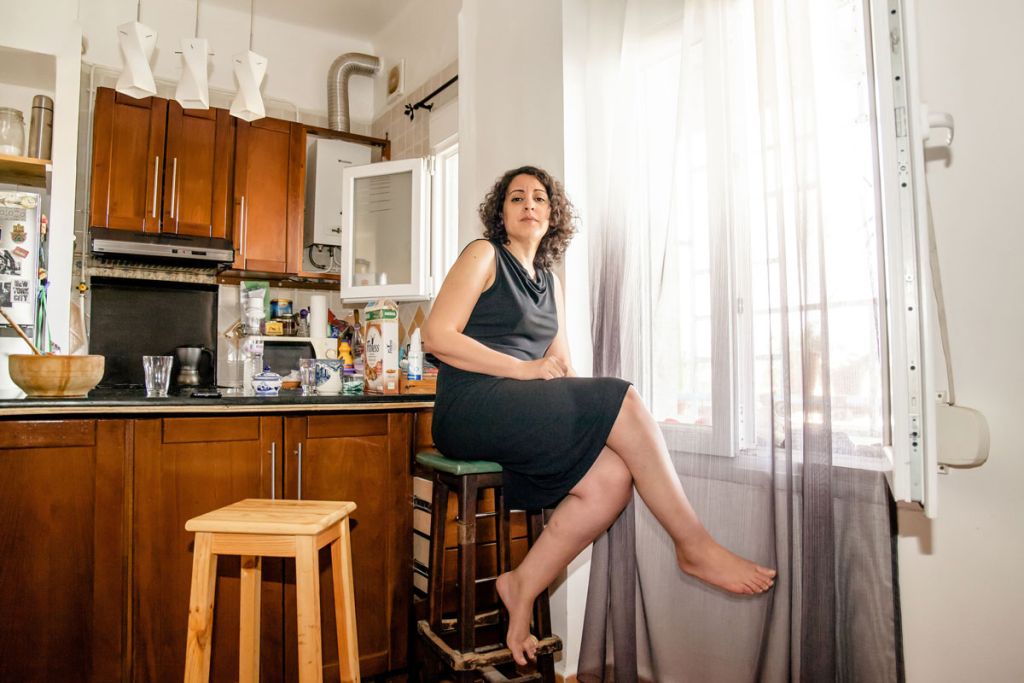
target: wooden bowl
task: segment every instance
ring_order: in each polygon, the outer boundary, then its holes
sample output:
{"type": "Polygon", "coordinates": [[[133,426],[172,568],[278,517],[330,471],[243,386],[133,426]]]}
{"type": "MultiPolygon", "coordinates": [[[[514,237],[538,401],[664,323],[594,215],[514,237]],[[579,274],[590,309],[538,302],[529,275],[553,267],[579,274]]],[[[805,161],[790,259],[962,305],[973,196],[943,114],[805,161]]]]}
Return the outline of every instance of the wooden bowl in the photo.
{"type": "Polygon", "coordinates": [[[100,355],[53,355],[11,354],[8,360],[11,379],[18,386],[30,397],[85,397],[101,380],[104,370],[104,357],[100,355]]]}

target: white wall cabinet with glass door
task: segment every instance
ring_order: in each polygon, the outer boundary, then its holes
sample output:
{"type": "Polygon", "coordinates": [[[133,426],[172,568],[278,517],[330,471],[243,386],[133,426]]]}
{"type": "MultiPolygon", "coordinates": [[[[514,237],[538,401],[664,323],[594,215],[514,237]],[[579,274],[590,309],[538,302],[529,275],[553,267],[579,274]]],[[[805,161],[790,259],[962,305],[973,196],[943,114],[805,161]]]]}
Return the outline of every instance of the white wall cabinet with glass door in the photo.
{"type": "Polygon", "coordinates": [[[397,301],[413,301],[426,300],[432,297],[430,221],[432,158],[414,158],[345,168],[342,173],[344,204],[342,212],[340,295],[344,301],[359,302],[388,298],[397,301]]]}

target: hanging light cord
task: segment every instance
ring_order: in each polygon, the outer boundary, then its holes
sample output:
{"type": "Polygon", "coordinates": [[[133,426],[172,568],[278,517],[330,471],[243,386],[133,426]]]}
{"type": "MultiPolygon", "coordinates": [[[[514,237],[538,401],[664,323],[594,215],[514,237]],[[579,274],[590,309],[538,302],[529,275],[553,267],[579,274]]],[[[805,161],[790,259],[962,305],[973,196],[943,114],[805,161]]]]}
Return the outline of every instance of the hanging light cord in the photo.
{"type": "Polygon", "coordinates": [[[141,23],[141,0],[138,0],[137,7],[137,23],[141,23]]]}
{"type": "Polygon", "coordinates": [[[199,0],[196,0],[196,10],[195,25],[195,29],[194,38],[198,38],[199,14],[199,0]]]}
{"type": "Polygon", "coordinates": [[[254,15],[254,0],[250,0],[250,33],[249,50],[253,52],[253,37],[254,15]]]}

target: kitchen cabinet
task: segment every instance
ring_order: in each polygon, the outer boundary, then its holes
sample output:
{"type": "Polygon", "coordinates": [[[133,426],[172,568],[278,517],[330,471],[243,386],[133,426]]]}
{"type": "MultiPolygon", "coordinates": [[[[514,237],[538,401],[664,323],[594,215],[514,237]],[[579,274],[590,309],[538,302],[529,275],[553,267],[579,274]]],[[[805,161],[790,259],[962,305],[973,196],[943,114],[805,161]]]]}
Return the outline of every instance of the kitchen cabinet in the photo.
{"type": "MultiPolygon", "coordinates": [[[[409,458],[412,415],[382,412],[291,416],[180,417],[134,421],[134,467],[131,576],[133,601],[129,627],[132,634],[132,679],[138,681],[180,681],[183,673],[185,629],[192,563],[193,535],[183,530],[187,519],[247,497],[275,497],[356,501],[358,507],[351,517],[353,561],[361,673],[366,677],[406,666],[407,656],[411,517],[406,513],[410,493],[409,458]]],[[[295,628],[294,565],[288,561],[264,558],[261,603],[261,666],[264,680],[295,680],[297,644],[295,628]]],[[[225,556],[218,563],[211,681],[237,680],[239,559],[225,556]]],[[[322,631],[326,681],[338,675],[329,551],[325,548],[321,556],[322,631]]]]}
{"type": "Polygon", "coordinates": [[[430,258],[430,175],[427,158],[416,158],[350,167],[342,169],[343,204],[341,230],[341,298],[347,301],[365,301],[388,298],[398,301],[427,300],[431,295],[430,258]]]}
{"type": "Polygon", "coordinates": [[[0,547],[4,551],[0,573],[0,681],[110,681],[123,679],[123,639],[121,626],[125,605],[121,567],[128,545],[124,530],[127,423],[122,420],[5,421],[0,428],[0,547]]]}
{"type": "Polygon", "coordinates": [[[250,123],[239,122],[237,126],[234,173],[234,245],[236,252],[235,269],[272,273],[298,273],[301,268],[305,167],[306,163],[305,134],[301,125],[274,119],[261,119],[250,123]]]}
{"type": "Polygon", "coordinates": [[[224,109],[185,110],[177,102],[155,97],[136,100],[107,88],[98,88],[94,117],[90,213],[90,226],[153,233],[158,232],[224,238],[229,234],[232,161],[235,122],[224,109]]]}
{"type": "MultiPolygon", "coordinates": [[[[141,682],[181,681],[184,673],[184,658],[194,536],[183,528],[188,519],[248,497],[270,497],[273,486],[281,487],[275,464],[282,439],[280,417],[241,416],[228,418],[190,417],[134,420],[134,467],[131,526],[132,549],[129,573],[132,601],[127,626],[131,634],[131,680],[141,682]]],[[[211,681],[238,680],[239,558],[227,556],[218,561],[211,681]]],[[[280,561],[269,560],[264,567],[261,600],[261,665],[267,680],[281,680],[282,664],[281,654],[282,592],[280,561]]]]}
{"type": "MultiPolygon", "coordinates": [[[[411,515],[395,513],[406,509],[411,496],[410,456],[412,415],[400,413],[365,413],[346,415],[315,415],[285,418],[284,494],[286,498],[352,500],[359,506],[349,518],[352,525],[352,549],[361,675],[366,677],[406,666],[410,591],[408,586],[411,555],[411,515]]],[[[322,611],[322,633],[325,658],[324,680],[337,680],[336,635],[333,610],[322,611]]],[[[329,606],[334,597],[327,549],[321,552],[321,601],[329,606]]],[[[295,619],[285,620],[286,670],[293,670],[296,653],[295,619]]],[[[294,615],[294,564],[286,566],[286,614],[294,615]]]]}

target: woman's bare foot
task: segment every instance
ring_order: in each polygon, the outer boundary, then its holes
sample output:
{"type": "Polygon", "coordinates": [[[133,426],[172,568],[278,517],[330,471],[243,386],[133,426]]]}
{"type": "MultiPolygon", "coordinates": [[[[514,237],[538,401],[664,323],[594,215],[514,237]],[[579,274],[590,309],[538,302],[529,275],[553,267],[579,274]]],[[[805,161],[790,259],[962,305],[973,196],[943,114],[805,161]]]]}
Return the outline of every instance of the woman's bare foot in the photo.
{"type": "Polygon", "coordinates": [[[496,589],[509,614],[509,626],[506,638],[506,642],[517,664],[526,665],[528,659],[535,660],[538,641],[529,631],[533,598],[523,594],[518,577],[514,570],[501,574],[496,581],[496,589]]]}
{"type": "Polygon", "coordinates": [[[729,551],[713,540],[709,535],[704,538],[689,542],[676,548],[678,564],[683,571],[712,585],[734,593],[743,594],[752,594],[765,592],[773,586],[776,571],[759,565],[743,558],[729,551]]]}

